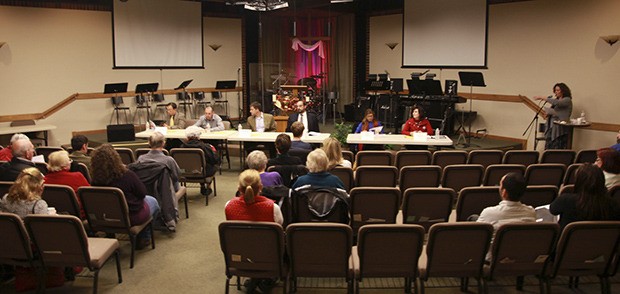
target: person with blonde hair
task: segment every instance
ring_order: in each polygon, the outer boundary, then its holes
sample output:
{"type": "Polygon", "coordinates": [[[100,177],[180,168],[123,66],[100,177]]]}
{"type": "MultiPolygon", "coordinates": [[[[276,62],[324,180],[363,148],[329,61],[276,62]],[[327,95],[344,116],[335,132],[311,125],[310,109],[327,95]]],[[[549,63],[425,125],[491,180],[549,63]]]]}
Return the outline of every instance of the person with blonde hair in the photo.
{"type": "Polygon", "coordinates": [[[329,163],[328,157],[323,149],[318,148],[312,151],[308,154],[306,165],[309,171],[309,173],[298,178],[296,182],[292,186],[292,190],[302,186],[309,185],[317,187],[331,187],[345,189],[343,182],[338,177],[327,172],[329,163]]]}
{"type": "Polygon", "coordinates": [[[259,150],[255,150],[250,153],[246,158],[246,162],[249,168],[258,171],[262,185],[266,187],[281,185],[284,184],[281,175],[277,172],[265,172],[268,160],[264,152],[259,150]]]}
{"type": "MultiPolygon", "coordinates": [[[[45,175],[44,180],[46,184],[66,185],[71,187],[77,195],[77,190],[81,187],[90,185],[86,178],[79,172],[72,172],[70,171],[72,160],[70,159],[67,151],[61,150],[63,151],[56,151],[50,154],[48,158],[48,173],[45,175]]],[[[84,219],[86,217],[82,205],[78,197],[78,202],[80,209],[80,217],[84,219]]]]}
{"type": "Polygon", "coordinates": [[[331,170],[337,166],[347,167],[351,168],[352,166],[351,162],[343,158],[342,153],[341,144],[336,138],[332,137],[327,137],[323,142],[323,146],[322,148],[325,152],[327,156],[328,160],[328,170],[331,170]]]}
{"type": "Polygon", "coordinates": [[[262,221],[275,222],[279,224],[283,224],[283,217],[279,206],[270,199],[260,195],[263,187],[261,181],[259,172],[253,169],[249,169],[242,172],[239,177],[239,184],[238,189],[240,196],[232,199],[226,203],[225,208],[226,220],[233,220],[262,221]]]}
{"type": "Polygon", "coordinates": [[[21,171],[14,184],[10,187],[9,192],[0,199],[0,211],[12,213],[16,214],[23,219],[29,214],[48,214],[48,205],[41,197],[43,190],[44,179],[42,173],[36,168],[31,167],[21,171]]]}

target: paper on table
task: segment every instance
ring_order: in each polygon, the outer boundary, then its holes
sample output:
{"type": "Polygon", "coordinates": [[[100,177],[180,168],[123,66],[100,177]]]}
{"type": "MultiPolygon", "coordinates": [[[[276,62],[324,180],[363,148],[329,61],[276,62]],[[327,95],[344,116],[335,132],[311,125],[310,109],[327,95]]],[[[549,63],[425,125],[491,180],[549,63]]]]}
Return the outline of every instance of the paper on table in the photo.
{"type": "Polygon", "coordinates": [[[308,131],[308,135],[311,136],[316,136],[322,134],[319,132],[310,131],[309,133],[308,131]]]}
{"type": "Polygon", "coordinates": [[[376,134],[382,133],[381,132],[383,128],[383,126],[379,126],[369,129],[369,132],[372,132],[376,134]]]}
{"type": "Polygon", "coordinates": [[[167,127],[155,127],[154,130],[156,132],[158,132],[164,135],[166,135],[168,130],[167,127]]]}

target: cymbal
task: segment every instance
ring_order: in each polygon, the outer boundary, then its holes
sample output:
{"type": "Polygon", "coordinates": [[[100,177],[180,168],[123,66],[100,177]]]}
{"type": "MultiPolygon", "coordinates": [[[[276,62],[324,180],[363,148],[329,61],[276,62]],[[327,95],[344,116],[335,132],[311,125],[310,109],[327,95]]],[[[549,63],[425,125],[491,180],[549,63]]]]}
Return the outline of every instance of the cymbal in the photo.
{"type": "Polygon", "coordinates": [[[326,73],[321,73],[317,75],[315,75],[309,76],[312,78],[318,79],[322,79],[326,77],[326,73]]]}

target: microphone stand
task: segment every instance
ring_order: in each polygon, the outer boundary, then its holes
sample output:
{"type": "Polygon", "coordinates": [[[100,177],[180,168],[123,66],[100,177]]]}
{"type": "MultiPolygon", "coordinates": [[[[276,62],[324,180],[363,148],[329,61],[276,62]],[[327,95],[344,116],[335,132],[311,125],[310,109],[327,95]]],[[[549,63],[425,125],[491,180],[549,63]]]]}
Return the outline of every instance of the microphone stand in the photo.
{"type": "MultiPolygon", "coordinates": [[[[528,126],[523,133],[522,136],[525,136],[526,134],[534,124],[534,122],[537,127],[538,125],[538,117],[547,102],[545,101],[538,109],[529,125],[528,126]]],[[[537,144],[536,135],[535,137],[534,146],[534,150],[538,149],[537,148],[537,144]]]]}

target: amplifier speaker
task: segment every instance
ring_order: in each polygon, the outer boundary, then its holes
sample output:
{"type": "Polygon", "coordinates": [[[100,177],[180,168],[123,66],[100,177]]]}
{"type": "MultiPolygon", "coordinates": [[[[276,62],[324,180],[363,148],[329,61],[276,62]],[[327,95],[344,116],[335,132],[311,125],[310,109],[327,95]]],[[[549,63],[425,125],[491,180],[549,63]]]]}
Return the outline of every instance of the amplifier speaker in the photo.
{"type": "Polygon", "coordinates": [[[132,141],[136,140],[135,139],[135,130],[133,124],[124,124],[120,125],[107,125],[107,142],[132,141]]]}
{"type": "Polygon", "coordinates": [[[403,79],[399,78],[397,79],[391,79],[392,83],[392,91],[397,93],[403,91],[403,79]]]}

